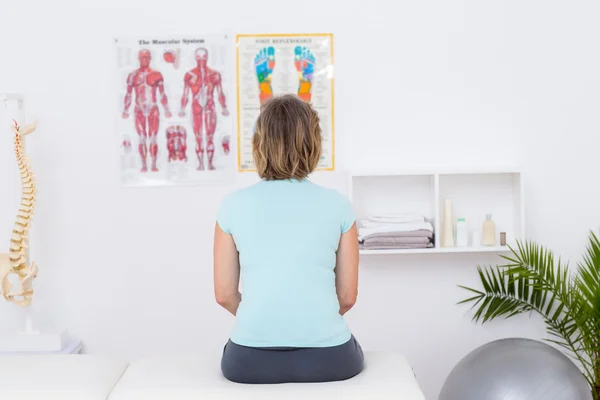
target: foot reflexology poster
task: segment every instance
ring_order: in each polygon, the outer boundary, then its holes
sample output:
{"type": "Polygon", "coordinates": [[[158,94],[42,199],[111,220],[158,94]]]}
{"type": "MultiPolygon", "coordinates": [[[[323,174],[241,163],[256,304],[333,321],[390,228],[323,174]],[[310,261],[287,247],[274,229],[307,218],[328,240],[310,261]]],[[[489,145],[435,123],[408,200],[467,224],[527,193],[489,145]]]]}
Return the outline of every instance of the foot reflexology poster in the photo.
{"type": "Polygon", "coordinates": [[[254,171],[255,167],[252,160],[252,139],[255,122],[259,114],[261,105],[275,94],[295,93],[304,100],[311,103],[319,114],[323,138],[323,151],[318,170],[334,170],[334,133],[333,34],[241,34],[236,37],[237,47],[237,83],[238,119],[237,123],[238,135],[238,171],[254,171]]]}
{"type": "Polygon", "coordinates": [[[116,140],[120,156],[121,184],[125,186],[149,186],[194,184],[229,181],[235,172],[235,159],[231,152],[234,125],[229,112],[235,104],[232,96],[233,44],[225,34],[162,37],[127,37],[115,39],[115,47],[117,71],[115,91],[117,95],[115,112],[117,136],[116,140]]]}

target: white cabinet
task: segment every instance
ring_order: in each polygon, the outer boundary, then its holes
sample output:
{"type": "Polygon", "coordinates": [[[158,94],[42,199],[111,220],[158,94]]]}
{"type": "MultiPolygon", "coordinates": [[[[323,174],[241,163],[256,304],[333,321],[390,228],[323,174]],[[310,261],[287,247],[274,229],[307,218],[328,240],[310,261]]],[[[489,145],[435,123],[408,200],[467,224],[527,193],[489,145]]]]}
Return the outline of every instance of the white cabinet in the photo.
{"type": "Polygon", "coordinates": [[[420,249],[362,250],[360,255],[422,253],[509,252],[509,247],[500,245],[500,233],[505,231],[507,244],[511,245],[525,236],[523,182],[522,174],[518,168],[500,167],[498,168],[445,168],[425,170],[362,170],[349,172],[349,193],[357,218],[357,224],[360,228],[360,221],[373,214],[415,212],[423,215],[432,222],[435,232],[435,244],[434,248],[420,249]],[[465,218],[468,226],[469,236],[469,244],[465,247],[442,247],[441,242],[443,207],[445,199],[451,199],[453,211],[453,223],[459,218],[465,218]],[[490,247],[472,243],[472,234],[477,231],[481,232],[486,215],[490,213],[496,226],[496,246],[490,247]]]}

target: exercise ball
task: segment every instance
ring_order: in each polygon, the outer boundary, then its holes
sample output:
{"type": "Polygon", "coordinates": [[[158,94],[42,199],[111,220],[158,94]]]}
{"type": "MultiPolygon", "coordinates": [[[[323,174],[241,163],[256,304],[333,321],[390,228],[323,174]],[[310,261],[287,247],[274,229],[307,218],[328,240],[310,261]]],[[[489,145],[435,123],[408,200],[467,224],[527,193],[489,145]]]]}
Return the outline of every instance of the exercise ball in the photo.
{"type": "Polygon", "coordinates": [[[533,340],[520,338],[511,338],[494,341],[477,348],[466,356],[456,365],[447,378],[442,388],[438,400],[592,400],[591,390],[585,378],[575,364],[564,354],[548,344],[533,340]]]}

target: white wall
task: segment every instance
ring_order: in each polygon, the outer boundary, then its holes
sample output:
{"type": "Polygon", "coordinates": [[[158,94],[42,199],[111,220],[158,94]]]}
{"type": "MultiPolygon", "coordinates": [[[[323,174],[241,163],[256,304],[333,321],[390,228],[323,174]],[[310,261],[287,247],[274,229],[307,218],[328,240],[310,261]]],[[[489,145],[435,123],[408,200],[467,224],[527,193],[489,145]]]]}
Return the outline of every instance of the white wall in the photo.
{"type": "MultiPolygon", "coordinates": [[[[0,27],[0,92],[13,91],[26,93],[29,116],[38,116],[43,122],[30,144],[40,189],[32,253],[40,265],[36,308],[43,320],[67,327],[85,341],[87,352],[119,354],[132,358],[153,353],[198,351],[223,345],[234,320],[214,304],[212,291],[211,240],[214,217],[220,198],[233,187],[194,187],[159,189],[121,189],[118,185],[113,123],[114,95],[110,92],[113,66],[112,37],[116,35],[197,33],[227,30],[231,32],[333,32],[335,36],[336,119],[338,168],[447,164],[497,164],[521,162],[526,172],[528,233],[575,262],[584,248],[588,230],[600,226],[596,155],[600,144],[600,56],[597,50],[599,2],[544,0],[489,2],[475,1],[339,1],[305,0],[297,4],[279,1],[147,1],[136,0],[70,1],[0,1],[2,20],[0,27]]],[[[496,262],[494,256],[432,255],[369,259],[361,271],[360,301],[348,318],[364,348],[400,350],[408,356],[429,399],[434,399],[453,365],[472,348],[495,338],[507,336],[541,337],[544,327],[527,316],[482,327],[471,324],[466,310],[455,305],[462,295],[456,284],[476,284],[475,264],[496,262]]],[[[3,189],[0,198],[3,231],[10,228],[12,200],[3,189]]],[[[0,302],[0,323],[14,322],[15,310],[0,302]]],[[[8,159],[2,151],[2,168],[8,159]]]]}

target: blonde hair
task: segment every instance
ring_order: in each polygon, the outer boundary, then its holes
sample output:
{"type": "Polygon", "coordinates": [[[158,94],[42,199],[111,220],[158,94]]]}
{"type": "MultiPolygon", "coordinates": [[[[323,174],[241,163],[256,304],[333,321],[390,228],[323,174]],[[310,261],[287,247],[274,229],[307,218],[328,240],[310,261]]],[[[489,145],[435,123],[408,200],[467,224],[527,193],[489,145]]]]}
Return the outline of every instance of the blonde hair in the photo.
{"type": "Polygon", "coordinates": [[[271,98],[262,107],[261,112],[257,120],[255,131],[252,141],[253,157],[259,176],[265,180],[304,179],[316,169],[322,152],[322,138],[319,117],[317,113],[310,104],[305,102],[295,95],[288,94],[271,98]]]}

